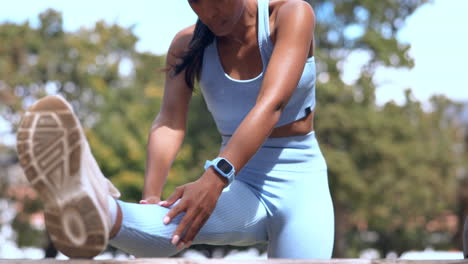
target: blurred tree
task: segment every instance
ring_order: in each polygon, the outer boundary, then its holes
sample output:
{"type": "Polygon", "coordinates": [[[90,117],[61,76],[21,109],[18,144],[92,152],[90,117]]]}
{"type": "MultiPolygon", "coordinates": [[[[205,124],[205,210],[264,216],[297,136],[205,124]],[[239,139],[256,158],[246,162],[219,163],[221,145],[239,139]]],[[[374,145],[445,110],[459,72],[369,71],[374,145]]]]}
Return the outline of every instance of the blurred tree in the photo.
{"type": "Polygon", "coordinates": [[[451,102],[434,97],[432,111],[425,113],[421,105],[411,98],[411,92],[406,93],[407,102],[401,107],[391,102],[382,107],[377,106],[375,100],[376,85],[373,79],[374,71],[379,67],[412,67],[414,63],[409,54],[410,45],[399,42],[396,35],[402,27],[406,18],[428,0],[378,1],[337,0],[333,1],[309,1],[316,13],[316,49],[318,81],[317,99],[318,103],[316,128],[329,166],[329,174],[336,215],[336,235],[334,257],[356,256],[358,251],[366,246],[376,246],[385,254],[390,250],[402,251],[411,248],[421,248],[429,243],[424,224],[444,210],[453,209],[455,179],[454,174],[458,161],[451,148],[456,143],[454,133],[456,129],[444,113],[449,109],[451,102]],[[365,54],[369,60],[360,68],[356,81],[350,84],[343,82],[343,66],[348,57],[354,53],[365,54]],[[376,235],[361,239],[349,238],[346,234],[359,234],[363,231],[373,231],[376,235]]]}
{"type": "MultiPolygon", "coordinates": [[[[312,2],[317,16],[316,49],[318,80],[316,129],[327,162],[336,215],[336,230],[335,257],[357,257],[357,251],[365,246],[376,246],[384,252],[422,247],[430,242],[424,224],[444,210],[453,208],[454,171],[459,160],[453,153],[454,136],[457,126],[447,113],[455,104],[441,97],[433,97],[431,111],[424,111],[420,103],[412,99],[408,90],[404,106],[389,102],[383,106],[376,106],[373,73],[377,66],[400,67],[412,67],[413,62],[408,53],[409,45],[399,43],[395,36],[407,17],[426,0],[380,1],[336,0],[312,2]],[[357,51],[369,55],[369,61],[360,69],[359,76],[353,84],[347,84],[342,80],[343,63],[350,54],[357,51]],[[373,231],[377,236],[361,237],[373,231]]],[[[24,108],[47,93],[61,93],[71,102],[83,123],[93,151],[103,171],[122,191],[124,200],[136,201],[140,199],[144,173],[147,138],[150,126],[160,107],[163,89],[164,77],[160,69],[164,67],[165,57],[135,51],[137,39],[132,27],[124,28],[99,22],[92,28],[69,32],[63,30],[61,14],[53,10],[47,10],[40,14],[40,25],[36,30],[27,23],[19,25],[6,23],[0,26],[0,113],[15,129],[24,108]]],[[[203,160],[215,156],[221,140],[199,92],[192,99],[189,117],[188,132],[183,146],[170,172],[164,192],[165,197],[178,185],[197,178],[202,173],[203,160]]]]}
{"type": "MultiPolygon", "coordinates": [[[[460,113],[459,118],[460,123],[463,128],[460,132],[458,136],[461,140],[460,141],[461,143],[456,145],[454,149],[460,158],[462,163],[457,172],[458,185],[457,188],[457,212],[458,220],[460,224],[460,228],[458,229],[455,237],[453,243],[459,247],[457,248],[462,248],[463,242],[463,225],[468,218],[468,102],[465,102],[460,113]]],[[[468,237],[467,240],[468,243],[468,237]]]]}
{"type": "Polygon", "coordinates": [[[17,124],[23,108],[48,93],[60,93],[70,100],[77,111],[80,118],[89,125],[93,124],[93,113],[97,106],[102,105],[106,90],[120,87],[125,80],[119,71],[127,60],[125,59],[135,55],[134,47],[137,40],[133,33],[131,28],[125,29],[116,25],[109,26],[102,22],[98,22],[93,29],[84,29],[72,34],[63,32],[62,18],[61,14],[54,10],[49,9],[39,15],[40,23],[38,29],[33,29],[27,22],[21,25],[7,23],[0,26],[0,98],[2,102],[0,109],[3,118],[7,119],[13,125],[17,124]]]}
{"type": "MultiPolygon", "coordinates": [[[[126,29],[116,25],[108,25],[98,21],[92,29],[81,28],[78,32],[67,33],[63,31],[61,14],[53,10],[47,10],[39,15],[41,23],[36,30],[27,23],[20,25],[6,23],[0,26],[0,112],[2,117],[11,124],[13,132],[25,108],[41,97],[47,94],[61,94],[72,104],[85,129],[93,151],[104,174],[114,182],[122,192],[124,200],[138,201],[141,197],[144,175],[147,137],[152,122],[158,113],[163,91],[164,76],[161,70],[165,65],[165,56],[158,56],[148,53],[135,52],[135,44],[137,40],[132,31],[132,27],[126,29]]],[[[203,170],[204,158],[214,156],[217,152],[217,144],[220,138],[206,108],[201,95],[197,92],[193,97],[190,110],[189,133],[181,151],[171,170],[164,192],[165,197],[177,186],[200,176],[203,170]]],[[[34,241],[26,241],[30,230],[23,227],[24,232],[20,233],[18,239],[21,245],[28,245],[34,241]]],[[[23,226],[25,221],[16,221],[15,226],[23,226]]],[[[34,212],[29,210],[26,215],[34,212]]]]}

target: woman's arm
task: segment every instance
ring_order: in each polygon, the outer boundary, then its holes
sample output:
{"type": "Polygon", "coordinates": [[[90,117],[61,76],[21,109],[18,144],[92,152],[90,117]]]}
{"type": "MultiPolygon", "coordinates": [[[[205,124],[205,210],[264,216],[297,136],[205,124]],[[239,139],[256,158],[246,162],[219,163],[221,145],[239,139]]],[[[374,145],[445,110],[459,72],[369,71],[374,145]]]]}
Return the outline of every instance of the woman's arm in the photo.
{"type": "Polygon", "coordinates": [[[315,23],[314,13],[310,5],[304,1],[291,1],[285,3],[279,8],[275,23],[276,27],[276,41],[273,53],[268,66],[256,104],[242,122],[235,132],[227,145],[219,155],[226,158],[233,163],[236,171],[240,171],[255,153],[270,134],[279,119],[284,108],[287,104],[289,99],[292,95],[301,77],[313,38],[315,23]]]}
{"type": "MultiPolygon", "coordinates": [[[[239,126],[226,146],[219,155],[226,158],[233,163],[236,171],[240,171],[256,152],[269,135],[278,121],[283,110],[294,91],[301,77],[313,38],[313,33],[315,25],[315,18],[314,13],[310,5],[304,1],[288,1],[279,8],[275,23],[276,27],[276,41],[274,50],[268,66],[256,104],[239,126]]],[[[218,196],[228,181],[211,167],[199,178],[198,183],[183,186],[174,192],[162,205],[169,206],[182,197],[181,202],[170,210],[164,222],[167,223],[181,212],[187,212],[174,233],[173,243],[182,246],[189,245],[204,224],[214,208],[213,202],[217,199],[209,197],[204,190],[209,189],[218,196]],[[187,232],[181,240],[181,236],[187,228],[187,232]]]]}
{"type": "Polygon", "coordinates": [[[170,168],[182,144],[185,135],[188,109],[192,93],[187,86],[184,78],[185,71],[173,77],[171,67],[178,63],[180,57],[187,47],[193,34],[194,27],[192,26],[179,32],[174,38],[171,44],[166,60],[166,66],[169,70],[166,74],[163,101],[160,111],[154,121],[148,138],[146,167],[143,199],[148,203],[155,203],[159,202],[166,179],[170,168]]]}

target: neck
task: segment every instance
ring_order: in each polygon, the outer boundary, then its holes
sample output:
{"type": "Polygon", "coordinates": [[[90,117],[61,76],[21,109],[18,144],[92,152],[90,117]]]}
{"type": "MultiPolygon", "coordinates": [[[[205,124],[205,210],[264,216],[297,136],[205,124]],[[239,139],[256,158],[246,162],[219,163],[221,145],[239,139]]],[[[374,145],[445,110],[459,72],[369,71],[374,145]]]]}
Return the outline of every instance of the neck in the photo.
{"type": "Polygon", "coordinates": [[[220,38],[223,40],[230,41],[238,42],[244,44],[249,42],[248,34],[251,29],[256,29],[258,8],[257,5],[257,0],[245,0],[245,5],[241,15],[238,22],[234,28],[232,32],[220,38]]]}

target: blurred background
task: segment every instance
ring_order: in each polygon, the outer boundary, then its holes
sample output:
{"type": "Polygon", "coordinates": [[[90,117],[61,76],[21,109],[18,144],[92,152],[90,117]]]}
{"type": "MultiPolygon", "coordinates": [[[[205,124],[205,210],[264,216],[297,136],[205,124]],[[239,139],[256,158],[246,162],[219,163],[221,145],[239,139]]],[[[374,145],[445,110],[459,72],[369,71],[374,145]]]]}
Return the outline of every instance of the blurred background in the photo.
{"type": "MultiPolygon", "coordinates": [[[[309,1],[316,13],[317,108],[315,126],[329,169],[329,176],[336,214],[335,258],[461,258],[463,221],[468,214],[468,31],[467,0],[386,0],[374,1],[340,0],[326,1],[309,1]]],[[[194,23],[197,19],[185,0],[90,1],[19,0],[2,3],[0,18],[0,258],[37,258],[57,256],[45,233],[41,201],[27,182],[19,165],[15,149],[15,132],[22,112],[37,99],[48,94],[60,94],[70,101],[82,122],[94,154],[104,173],[123,193],[123,201],[140,201],[144,174],[147,138],[151,124],[159,110],[163,93],[165,54],[174,35],[181,29],[194,23]]],[[[163,199],[177,186],[196,179],[202,174],[204,161],[218,153],[220,138],[198,88],[192,100],[186,140],[169,174],[163,199]]],[[[197,246],[183,252],[178,257],[265,258],[265,244],[249,248],[197,246]]],[[[127,258],[131,257],[110,248],[101,257],[127,258]]]]}

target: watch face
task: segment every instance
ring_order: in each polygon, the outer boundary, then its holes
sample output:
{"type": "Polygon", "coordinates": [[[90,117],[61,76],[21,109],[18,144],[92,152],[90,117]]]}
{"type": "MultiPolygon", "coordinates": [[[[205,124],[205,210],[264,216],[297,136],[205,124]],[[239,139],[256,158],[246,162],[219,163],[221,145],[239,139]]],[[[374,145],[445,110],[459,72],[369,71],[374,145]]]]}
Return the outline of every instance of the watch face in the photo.
{"type": "Polygon", "coordinates": [[[217,164],[217,166],[223,173],[227,174],[231,172],[233,168],[226,160],[221,159],[217,164]]]}

